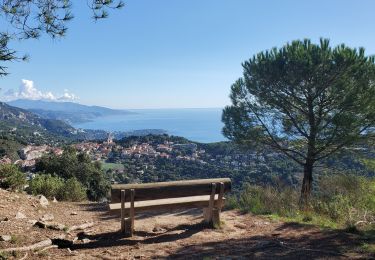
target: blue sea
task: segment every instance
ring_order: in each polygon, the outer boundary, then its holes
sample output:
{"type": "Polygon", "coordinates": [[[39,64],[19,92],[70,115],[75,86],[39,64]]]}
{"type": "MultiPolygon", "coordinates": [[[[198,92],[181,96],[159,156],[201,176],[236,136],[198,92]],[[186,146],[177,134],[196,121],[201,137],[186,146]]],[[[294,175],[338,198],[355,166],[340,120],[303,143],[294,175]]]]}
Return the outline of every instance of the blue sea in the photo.
{"type": "Polygon", "coordinates": [[[76,124],[74,126],[79,128],[90,129],[97,129],[109,131],[129,131],[147,129],[161,129],[166,130],[168,134],[185,137],[190,140],[205,143],[223,141],[227,139],[222,134],[223,123],[221,121],[222,108],[199,108],[195,109],[146,109],[128,110],[134,113],[125,115],[115,116],[100,117],[91,122],[76,124]]]}

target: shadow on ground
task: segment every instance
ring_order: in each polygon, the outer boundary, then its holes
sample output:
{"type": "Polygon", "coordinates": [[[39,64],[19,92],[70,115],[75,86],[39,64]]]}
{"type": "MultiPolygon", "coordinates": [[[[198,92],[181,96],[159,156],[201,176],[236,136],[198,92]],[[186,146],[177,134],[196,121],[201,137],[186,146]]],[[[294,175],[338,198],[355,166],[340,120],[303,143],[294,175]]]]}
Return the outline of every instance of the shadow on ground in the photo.
{"type": "Polygon", "coordinates": [[[111,232],[92,235],[88,235],[83,233],[78,234],[78,239],[88,238],[91,242],[84,244],[76,244],[67,246],[72,250],[85,249],[104,248],[122,246],[130,246],[138,244],[155,244],[167,242],[171,242],[190,237],[206,228],[204,224],[199,223],[194,225],[180,225],[174,228],[167,230],[164,232],[158,233],[142,231],[136,231],[133,238],[127,238],[119,232],[111,232]]]}
{"type": "Polygon", "coordinates": [[[354,258],[359,259],[374,259],[375,255],[365,255],[359,256],[358,252],[361,246],[365,241],[357,235],[339,231],[323,230],[317,230],[311,226],[297,223],[286,223],[277,228],[270,235],[263,235],[251,236],[240,239],[232,239],[216,242],[209,242],[198,245],[191,245],[183,247],[173,254],[168,257],[171,259],[198,259],[214,257],[224,258],[259,259],[350,259],[354,258]]]}

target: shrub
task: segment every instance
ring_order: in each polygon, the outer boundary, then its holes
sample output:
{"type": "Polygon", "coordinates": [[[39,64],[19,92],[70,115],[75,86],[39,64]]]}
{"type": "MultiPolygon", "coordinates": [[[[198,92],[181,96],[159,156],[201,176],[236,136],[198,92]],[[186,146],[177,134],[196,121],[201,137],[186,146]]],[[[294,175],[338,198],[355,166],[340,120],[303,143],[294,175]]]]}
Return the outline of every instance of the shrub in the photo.
{"type": "Polygon", "coordinates": [[[57,199],[61,200],[70,201],[81,201],[87,198],[86,194],[86,190],[79,181],[75,178],[69,178],[65,183],[64,187],[61,188],[58,193],[57,198],[57,199]]]}
{"type": "Polygon", "coordinates": [[[350,228],[359,224],[374,222],[375,218],[375,180],[359,176],[347,174],[340,174],[342,175],[322,176],[318,181],[318,191],[315,197],[312,201],[313,210],[318,214],[327,216],[336,222],[337,222],[350,228]]]}
{"type": "Polygon", "coordinates": [[[13,190],[22,190],[27,183],[25,174],[20,171],[19,170],[17,166],[9,164],[3,164],[5,165],[0,165],[0,187],[5,188],[9,188],[13,190]]]}
{"type": "Polygon", "coordinates": [[[51,173],[65,180],[76,178],[86,190],[87,197],[91,200],[99,200],[107,195],[110,188],[110,183],[106,178],[101,168],[101,164],[97,162],[93,163],[87,154],[81,153],[77,154],[76,150],[68,146],[60,157],[53,154],[46,155],[36,162],[36,170],[46,173],[51,173]]]}
{"type": "Polygon", "coordinates": [[[274,187],[268,186],[264,187],[255,185],[246,185],[238,200],[238,205],[242,210],[256,214],[277,214],[281,216],[293,216],[296,214],[298,207],[298,193],[294,190],[290,188],[278,189],[274,187]]]}
{"type": "Polygon", "coordinates": [[[49,198],[57,197],[57,194],[63,189],[64,185],[64,181],[60,178],[52,176],[48,174],[39,174],[31,180],[29,184],[29,188],[30,192],[34,195],[38,195],[41,194],[49,198]]]}
{"type": "Polygon", "coordinates": [[[49,175],[50,174],[40,174],[33,178],[30,182],[29,188],[29,192],[35,195],[41,194],[49,198],[55,197],[59,200],[64,201],[83,201],[86,197],[86,191],[80,182],[75,178],[71,178],[65,181],[61,178],[49,175]]]}
{"type": "Polygon", "coordinates": [[[314,193],[311,203],[311,207],[308,212],[300,212],[298,207],[299,191],[289,188],[285,188],[281,189],[273,186],[266,186],[246,185],[236,201],[231,201],[230,204],[239,208],[244,211],[256,214],[275,214],[285,217],[291,217],[304,216],[301,221],[310,222],[316,219],[317,221],[334,223],[341,227],[353,230],[358,228],[367,229],[373,229],[375,225],[375,180],[358,176],[342,174],[342,175],[321,176],[317,183],[317,189],[314,193]]]}

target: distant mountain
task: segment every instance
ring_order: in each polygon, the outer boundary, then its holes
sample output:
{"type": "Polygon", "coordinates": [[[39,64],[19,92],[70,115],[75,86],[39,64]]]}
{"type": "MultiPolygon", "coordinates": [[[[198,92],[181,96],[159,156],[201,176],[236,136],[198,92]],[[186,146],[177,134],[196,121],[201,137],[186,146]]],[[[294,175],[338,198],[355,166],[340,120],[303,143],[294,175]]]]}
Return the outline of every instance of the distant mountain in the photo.
{"type": "MultiPolygon", "coordinates": [[[[17,141],[24,144],[60,144],[83,140],[103,140],[107,138],[109,134],[109,132],[102,130],[76,129],[69,124],[63,121],[54,119],[47,119],[27,110],[20,108],[11,106],[5,103],[0,102],[0,139],[9,139],[17,141]]],[[[112,133],[112,136],[116,139],[121,139],[125,137],[132,136],[157,135],[166,134],[166,131],[161,129],[143,129],[127,132],[117,131],[112,133]]]]}
{"type": "Polygon", "coordinates": [[[58,120],[42,118],[39,116],[26,110],[11,106],[5,103],[0,102],[0,137],[11,137],[19,141],[27,143],[52,143],[63,142],[77,137],[77,130],[65,122],[58,120]]]}
{"type": "Polygon", "coordinates": [[[88,106],[76,103],[70,102],[55,102],[39,100],[30,100],[21,99],[8,102],[9,105],[28,110],[38,115],[43,118],[61,120],[66,122],[70,124],[75,123],[81,123],[91,121],[98,117],[106,116],[119,115],[133,114],[134,113],[126,110],[121,110],[113,109],[97,106],[88,106]]]}

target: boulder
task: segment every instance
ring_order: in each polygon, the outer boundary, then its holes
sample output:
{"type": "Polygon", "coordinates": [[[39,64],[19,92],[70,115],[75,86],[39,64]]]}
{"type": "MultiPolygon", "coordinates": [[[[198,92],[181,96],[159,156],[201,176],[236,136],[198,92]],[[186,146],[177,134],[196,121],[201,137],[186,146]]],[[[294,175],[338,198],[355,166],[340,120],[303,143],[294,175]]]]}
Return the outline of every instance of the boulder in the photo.
{"type": "Polygon", "coordinates": [[[54,220],[54,215],[49,213],[48,213],[44,215],[39,219],[42,221],[50,221],[54,220]]]}
{"type": "Polygon", "coordinates": [[[11,236],[9,235],[1,235],[0,237],[0,241],[5,241],[6,242],[11,240],[11,236]]]}
{"type": "Polygon", "coordinates": [[[39,195],[38,198],[40,205],[45,208],[49,205],[48,199],[44,196],[43,195],[39,195]]]}
{"type": "Polygon", "coordinates": [[[15,218],[18,219],[25,219],[26,217],[26,215],[20,212],[17,212],[15,218]]]}

